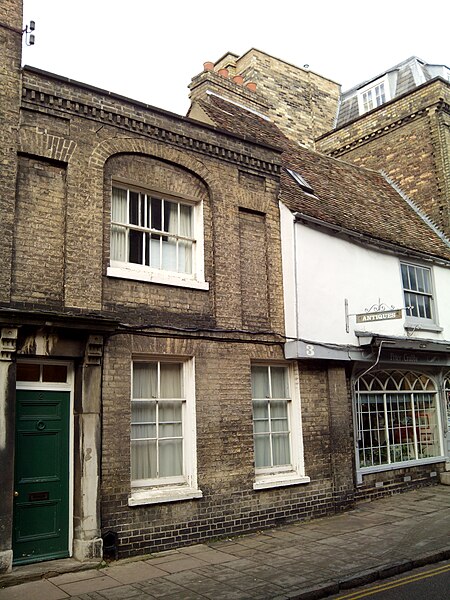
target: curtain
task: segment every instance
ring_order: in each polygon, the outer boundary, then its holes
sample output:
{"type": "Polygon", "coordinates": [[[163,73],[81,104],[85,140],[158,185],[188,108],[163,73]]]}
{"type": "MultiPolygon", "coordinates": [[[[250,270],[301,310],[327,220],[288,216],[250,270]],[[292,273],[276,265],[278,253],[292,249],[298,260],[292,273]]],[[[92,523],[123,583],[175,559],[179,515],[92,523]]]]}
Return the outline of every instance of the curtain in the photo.
{"type": "Polygon", "coordinates": [[[111,219],[113,223],[111,229],[111,259],[123,262],[128,261],[127,250],[127,228],[119,225],[117,223],[127,224],[127,191],[123,189],[113,187],[112,194],[111,219]]]}
{"type": "MultiPolygon", "coordinates": [[[[178,271],[185,273],[192,273],[192,255],[193,245],[192,241],[186,240],[180,240],[178,246],[178,271]]],[[[188,237],[192,237],[192,207],[187,205],[180,204],[180,236],[188,237]]]]}
{"type": "Polygon", "coordinates": [[[164,220],[163,225],[164,231],[173,234],[162,238],[162,269],[177,272],[177,245],[178,225],[178,210],[179,204],[177,203],[164,200],[164,220]]]}
{"type": "Polygon", "coordinates": [[[255,399],[263,398],[267,398],[270,396],[269,385],[268,367],[262,367],[256,366],[252,368],[252,397],[255,399]]]}

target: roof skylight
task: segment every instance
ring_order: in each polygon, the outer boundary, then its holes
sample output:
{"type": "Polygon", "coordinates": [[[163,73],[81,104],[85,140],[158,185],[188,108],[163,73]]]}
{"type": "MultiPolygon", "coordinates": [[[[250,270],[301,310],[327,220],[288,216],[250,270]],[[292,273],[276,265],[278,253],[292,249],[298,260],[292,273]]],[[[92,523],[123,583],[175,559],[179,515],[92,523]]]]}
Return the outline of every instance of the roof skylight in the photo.
{"type": "Polygon", "coordinates": [[[315,195],[313,189],[309,183],[297,172],[290,169],[286,169],[289,174],[290,174],[300,187],[301,189],[307,193],[315,195]]]}

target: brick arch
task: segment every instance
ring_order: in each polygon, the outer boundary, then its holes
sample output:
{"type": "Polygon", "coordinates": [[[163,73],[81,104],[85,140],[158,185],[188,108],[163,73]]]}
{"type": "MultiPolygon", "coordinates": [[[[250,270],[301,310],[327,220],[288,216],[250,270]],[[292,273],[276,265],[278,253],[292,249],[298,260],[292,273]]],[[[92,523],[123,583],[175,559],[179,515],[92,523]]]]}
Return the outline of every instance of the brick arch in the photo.
{"type": "Polygon", "coordinates": [[[97,192],[101,193],[103,185],[103,171],[107,160],[118,154],[137,154],[144,155],[167,162],[175,166],[185,168],[193,174],[201,178],[209,190],[216,185],[215,177],[202,161],[193,156],[188,152],[179,150],[172,146],[145,139],[119,137],[121,138],[113,138],[103,141],[96,147],[89,160],[90,171],[94,175],[93,179],[98,187],[97,192]]]}
{"type": "Polygon", "coordinates": [[[76,142],[58,136],[27,129],[20,129],[19,147],[21,152],[66,163],[70,163],[72,157],[77,146],[76,142]]]}

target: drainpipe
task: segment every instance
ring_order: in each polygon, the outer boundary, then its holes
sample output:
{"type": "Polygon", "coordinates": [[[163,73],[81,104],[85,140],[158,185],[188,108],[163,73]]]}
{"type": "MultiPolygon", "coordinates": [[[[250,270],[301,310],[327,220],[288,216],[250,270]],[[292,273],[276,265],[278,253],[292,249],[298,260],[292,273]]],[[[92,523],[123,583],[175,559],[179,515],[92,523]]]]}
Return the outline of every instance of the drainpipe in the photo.
{"type": "Polygon", "coordinates": [[[299,263],[297,255],[297,234],[298,228],[296,225],[296,220],[294,215],[293,220],[293,227],[294,249],[294,275],[295,297],[295,330],[297,342],[299,339],[299,304],[298,281],[298,263],[299,263]]]}

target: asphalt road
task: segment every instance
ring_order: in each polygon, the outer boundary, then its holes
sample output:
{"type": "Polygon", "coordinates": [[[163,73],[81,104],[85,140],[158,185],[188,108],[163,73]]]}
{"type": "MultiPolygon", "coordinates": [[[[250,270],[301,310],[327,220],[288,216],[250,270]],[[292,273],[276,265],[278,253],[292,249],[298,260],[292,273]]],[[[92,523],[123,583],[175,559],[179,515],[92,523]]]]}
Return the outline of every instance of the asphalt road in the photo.
{"type": "Polygon", "coordinates": [[[450,600],[450,561],[445,561],[406,573],[386,580],[373,583],[337,596],[332,596],[337,600],[354,600],[366,598],[376,600],[450,600]]]}

